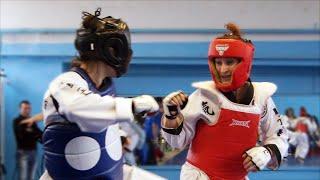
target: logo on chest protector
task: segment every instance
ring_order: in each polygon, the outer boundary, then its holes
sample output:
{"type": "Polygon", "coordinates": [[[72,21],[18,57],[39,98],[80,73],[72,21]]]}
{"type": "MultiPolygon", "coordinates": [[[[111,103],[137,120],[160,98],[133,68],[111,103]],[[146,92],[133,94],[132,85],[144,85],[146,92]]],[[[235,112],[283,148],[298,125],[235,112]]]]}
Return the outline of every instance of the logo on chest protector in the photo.
{"type": "Polygon", "coordinates": [[[203,100],[202,104],[202,108],[205,113],[206,114],[210,115],[214,115],[215,114],[213,110],[211,108],[210,112],[209,109],[208,102],[204,102],[203,100]]]}
{"type": "Polygon", "coordinates": [[[249,122],[251,121],[241,121],[233,119],[232,118],[232,123],[228,125],[231,126],[241,126],[245,127],[250,128],[249,126],[249,122]]]}

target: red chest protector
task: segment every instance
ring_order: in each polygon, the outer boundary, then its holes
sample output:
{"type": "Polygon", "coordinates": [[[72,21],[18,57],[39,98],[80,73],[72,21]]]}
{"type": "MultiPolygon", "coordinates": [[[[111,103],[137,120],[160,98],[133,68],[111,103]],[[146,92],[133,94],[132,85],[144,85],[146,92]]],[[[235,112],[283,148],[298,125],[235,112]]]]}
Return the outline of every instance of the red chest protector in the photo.
{"type": "Polygon", "coordinates": [[[301,122],[298,122],[296,127],[296,131],[307,133],[308,133],[308,126],[305,124],[301,122]]]}
{"type": "Polygon", "coordinates": [[[243,160],[242,156],[245,152],[247,150],[255,146],[258,138],[258,127],[260,118],[260,114],[255,114],[230,110],[221,108],[220,115],[216,124],[212,126],[210,126],[202,120],[199,120],[196,127],[196,132],[191,144],[188,154],[187,159],[189,163],[197,167],[206,173],[211,179],[218,180],[222,179],[239,180],[245,179],[247,173],[243,166],[243,160]]]}

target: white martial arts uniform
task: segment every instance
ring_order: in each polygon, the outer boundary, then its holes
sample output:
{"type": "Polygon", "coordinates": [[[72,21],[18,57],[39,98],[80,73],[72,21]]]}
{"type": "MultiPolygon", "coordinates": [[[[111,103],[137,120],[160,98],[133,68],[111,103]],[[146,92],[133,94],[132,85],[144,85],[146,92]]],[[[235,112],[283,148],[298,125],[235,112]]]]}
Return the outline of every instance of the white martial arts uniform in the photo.
{"type": "Polygon", "coordinates": [[[294,157],[297,158],[305,159],[309,151],[310,147],[309,138],[307,133],[313,133],[316,131],[317,127],[315,123],[311,123],[310,119],[306,117],[299,117],[294,119],[290,119],[285,115],[283,115],[282,118],[286,126],[291,129],[296,129],[293,131],[289,130],[288,132],[289,138],[289,143],[294,146],[296,147],[295,154],[294,152],[294,157]],[[301,123],[304,127],[304,131],[297,129],[297,125],[301,123]]]}
{"type": "Polygon", "coordinates": [[[119,131],[118,121],[128,121],[133,120],[132,103],[132,99],[129,98],[113,97],[114,89],[113,84],[109,82],[104,89],[98,90],[85,71],[79,68],[74,68],[74,70],[60,75],[51,82],[47,91],[44,96],[43,110],[44,120],[46,126],[43,138],[44,144],[45,166],[49,173],[54,179],[63,178],[75,179],[80,178],[113,178],[122,179],[123,175],[122,170],[122,149],[119,131]]]}
{"type": "Polygon", "coordinates": [[[49,88],[45,94],[44,97],[43,111],[45,124],[47,125],[53,122],[62,121],[64,120],[60,116],[62,113],[68,120],[68,121],[76,123],[82,131],[95,132],[100,132],[117,121],[122,120],[133,120],[132,103],[132,99],[130,98],[115,97],[108,95],[102,96],[89,90],[89,85],[87,81],[83,79],[80,75],[74,72],[67,72],[60,75],[50,83],[49,88]],[[59,113],[56,110],[50,95],[51,95],[56,99],[59,104],[59,113]]]}
{"type": "Polygon", "coordinates": [[[123,173],[122,149],[118,122],[133,120],[133,98],[113,97],[114,87],[112,83],[106,83],[105,87],[99,90],[96,89],[94,84],[87,74],[81,68],[75,68],[75,70],[61,74],[51,82],[47,91],[44,96],[43,110],[44,120],[46,127],[43,138],[44,143],[45,165],[47,169],[41,179],[58,179],[62,178],[67,179],[117,179],[122,180],[123,178],[130,179],[128,175],[123,173]]]}
{"type": "Polygon", "coordinates": [[[278,152],[277,157],[274,156],[268,164],[268,168],[276,169],[286,153],[288,148],[287,138],[287,131],[284,127],[274,104],[270,96],[276,91],[276,86],[271,83],[253,83],[254,93],[253,98],[250,104],[246,105],[234,103],[229,100],[219,91],[215,87],[213,81],[205,82],[194,83],[193,86],[197,88],[189,97],[187,105],[181,112],[184,118],[184,122],[180,125],[181,131],[174,129],[163,128],[162,132],[163,136],[172,147],[181,149],[186,147],[190,144],[187,160],[181,171],[181,179],[197,179],[219,178],[219,175],[227,175],[224,177],[246,179],[246,173],[242,166],[241,157],[244,152],[250,148],[254,147],[259,138],[261,145],[268,145],[272,144],[278,152]],[[218,139],[225,139],[230,144],[246,142],[246,137],[251,138],[251,145],[247,144],[239,146],[240,149],[246,149],[237,153],[239,157],[232,157],[232,151],[237,151],[238,148],[233,149],[218,139]],[[225,164],[230,157],[237,160],[238,165],[232,168],[240,168],[244,175],[235,176],[239,170],[229,172],[225,164]],[[212,164],[209,159],[214,157],[215,161],[223,159],[220,163],[212,164]],[[219,149],[219,155],[209,154],[216,149],[219,149]],[[213,137],[212,132],[214,131],[220,132],[213,137]],[[229,119],[223,118],[220,114],[230,117],[229,119]],[[253,133],[250,136],[242,135],[246,133],[253,133]],[[243,141],[237,141],[243,137],[245,137],[243,141]],[[232,135],[233,131],[239,135],[232,135]],[[251,126],[254,128],[249,132],[251,126]],[[237,115],[236,116],[230,115],[228,113],[237,115]],[[169,132],[173,129],[174,133],[169,132]],[[218,169],[212,169],[213,166],[218,169]],[[219,142],[215,144],[215,140],[219,142]],[[221,142],[222,147],[219,147],[221,142]],[[203,141],[205,143],[198,143],[203,141]]]}

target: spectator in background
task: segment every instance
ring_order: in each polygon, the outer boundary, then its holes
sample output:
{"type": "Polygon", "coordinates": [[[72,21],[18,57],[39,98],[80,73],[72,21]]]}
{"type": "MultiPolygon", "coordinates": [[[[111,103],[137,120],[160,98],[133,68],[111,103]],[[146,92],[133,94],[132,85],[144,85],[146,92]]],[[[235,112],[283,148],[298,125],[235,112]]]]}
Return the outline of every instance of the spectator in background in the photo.
{"type": "Polygon", "coordinates": [[[312,116],[309,114],[304,106],[301,106],[300,109],[300,118],[299,116],[296,120],[295,130],[301,132],[308,134],[310,136],[316,132],[317,128],[317,124],[312,120],[312,116]]]}
{"type": "Polygon", "coordinates": [[[162,99],[163,98],[160,97],[156,98],[156,99],[159,105],[159,111],[154,114],[154,115],[149,116],[147,117],[151,119],[153,123],[152,124],[152,130],[153,140],[158,143],[159,142],[161,126],[161,119],[163,114],[163,110],[162,99]]]}
{"type": "Polygon", "coordinates": [[[300,117],[306,117],[310,116],[305,107],[303,106],[301,106],[300,109],[300,117]]]}
{"type": "Polygon", "coordinates": [[[288,124],[288,128],[291,130],[293,130],[296,123],[296,118],[297,118],[294,112],[293,108],[290,107],[285,110],[285,114],[286,118],[288,118],[287,122],[288,124]]]}
{"type": "Polygon", "coordinates": [[[161,125],[161,119],[163,114],[162,99],[161,97],[156,98],[156,99],[159,105],[159,111],[155,113],[151,114],[148,114],[145,118],[145,120],[143,126],[146,133],[146,142],[143,148],[141,158],[141,164],[155,165],[164,155],[162,151],[160,149],[159,144],[161,125]]]}
{"type": "Polygon", "coordinates": [[[149,114],[148,116],[146,116],[144,121],[143,126],[146,136],[146,140],[144,145],[141,151],[140,156],[141,165],[155,165],[157,164],[156,159],[154,153],[155,149],[153,135],[153,126],[154,123],[152,119],[149,114]]]}
{"type": "Polygon", "coordinates": [[[161,97],[156,98],[156,99],[159,105],[159,111],[154,114],[154,115],[150,117],[152,120],[153,121],[152,126],[152,135],[155,148],[154,149],[154,154],[157,162],[162,161],[164,154],[161,149],[160,147],[161,135],[161,120],[163,113],[162,97],[161,97]]]}
{"type": "MultiPolygon", "coordinates": [[[[295,129],[293,128],[289,128],[290,126],[290,121],[293,122],[297,120],[293,119],[291,119],[291,121],[286,114],[281,117],[281,119],[285,127],[287,127],[288,131],[288,138],[289,136],[288,142],[290,145],[290,149],[289,147],[288,153],[292,153],[293,154],[295,159],[300,163],[304,163],[304,159],[305,159],[309,151],[309,142],[307,134],[303,132],[293,130],[295,129]]],[[[287,114],[287,110],[286,113],[287,114]]]]}
{"type": "Polygon", "coordinates": [[[307,134],[313,132],[315,128],[312,124],[310,118],[310,116],[307,111],[305,107],[303,106],[301,106],[300,109],[300,118],[299,116],[296,120],[296,124],[295,127],[296,131],[299,131],[307,134]]]}
{"type": "Polygon", "coordinates": [[[295,158],[298,162],[302,164],[307,156],[310,150],[310,142],[315,145],[318,145],[318,139],[317,125],[313,119],[308,113],[305,107],[301,106],[300,109],[300,116],[296,117],[292,108],[290,108],[286,109],[285,114],[282,118],[283,121],[286,127],[288,127],[289,143],[291,148],[288,150],[293,153],[295,158]]]}
{"type": "Polygon", "coordinates": [[[298,122],[296,127],[297,129],[298,130],[304,132],[308,135],[310,146],[310,150],[314,150],[314,148],[318,147],[319,143],[319,139],[318,122],[316,116],[312,116],[312,115],[308,113],[307,109],[303,106],[301,106],[300,109],[300,117],[298,118],[298,122]]]}
{"type": "Polygon", "coordinates": [[[319,127],[319,122],[316,116],[314,115],[312,116],[311,117],[311,123],[315,125],[315,127],[316,125],[318,129],[319,127]]]}
{"type": "Polygon", "coordinates": [[[33,124],[43,120],[43,118],[44,118],[42,113],[39,113],[22,121],[21,122],[20,124],[25,124],[29,127],[33,125],[33,124]]]}
{"type": "Polygon", "coordinates": [[[30,126],[20,123],[24,120],[30,117],[31,109],[31,104],[25,100],[20,102],[19,106],[20,108],[20,112],[19,116],[14,119],[13,124],[14,131],[17,145],[16,160],[16,165],[18,169],[17,174],[18,172],[18,180],[30,180],[34,178],[36,167],[37,142],[37,140],[41,137],[42,133],[38,127],[36,123],[30,124],[30,126]]]}
{"type": "Polygon", "coordinates": [[[320,147],[320,131],[318,118],[316,116],[312,116],[312,121],[314,125],[315,123],[317,127],[317,131],[315,133],[315,144],[319,149],[320,147]]]}
{"type": "Polygon", "coordinates": [[[136,160],[134,153],[134,152],[136,149],[141,150],[145,142],[146,136],[144,131],[137,123],[129,121],[123,121],[125,122],[120,122],[119,124],[122,131],[125,132],[125,135],[121,135],[124,147],[124,162],[129,165],[137,165],[136,160]],[[125,137],[125,141],[123,140],[125,137]]]}

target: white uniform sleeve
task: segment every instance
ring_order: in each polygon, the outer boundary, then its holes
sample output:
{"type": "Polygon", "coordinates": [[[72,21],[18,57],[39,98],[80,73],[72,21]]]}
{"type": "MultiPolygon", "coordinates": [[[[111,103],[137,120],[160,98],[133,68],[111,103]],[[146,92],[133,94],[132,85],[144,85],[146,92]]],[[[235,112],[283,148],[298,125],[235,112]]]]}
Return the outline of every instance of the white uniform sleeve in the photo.
{"type": "Polygon", "coordinates": [[[199,119],[200,114],[201,112],[199,108],[201,108],[201,102],[199,101],[200,91],[201,90],[197,90],[191,94],[188,99],[188,103],[184,109],[181,112],[184,118],[184,122],[180,125],[178,129],[171,129],[177,131],[177,133],[169,133],[164,131],[164,126],[161,131],[164,138],[168,143],[169,144],[174,148],[182,149],[188,145],[189,145],[195,134],[196,124],[199,119]]]}
{"type": "MultiPolygon", "coordinates": [[[[65,116],[68,121],[76,123],[82,131],[97,132],[101,131],[111,124],[118,120],[133,120],[132,105],[132,100],[128,98],[115,98],[111,96],[101,96],[90,91],[86,82],[77,74],[73,72],[69,72],[64,74],[63,74],[57,78],[50,84],[48,92],[46,94],[45,100],[50,101],[53,99],[47,96],[51,96],[56,100],[59,105],[58,113],[65,116]]],[[[52,106],[53,103],[47,103],[47,104],[52,106]]],[[[51,115],[46,114],[45,118],[51,115]]]]}
{"type": "Polygon", "coordinates": [[[269,147],[273,152],[272,160],[271,160],[267,166],[272,169],[276,169],[280,165],[281,161],[283,158],[287,153],[288,147],[288,133],[284,123],[280,117],[280,115],[277,111],[276,107],[273,101],[270,96],[270,98],[268,98],[266,106],[264,111],[266,112],[262,117],[260,121],[260,127],[261,131],[260,134],[262,141],[263,145],[269,147]]]}
{"type": "Polygon", "coordinates": [[[311,122],[311,119],[308,127],[309,132],[312,134],[317,132],[318,127],[315,121],[311,122]]]}

